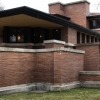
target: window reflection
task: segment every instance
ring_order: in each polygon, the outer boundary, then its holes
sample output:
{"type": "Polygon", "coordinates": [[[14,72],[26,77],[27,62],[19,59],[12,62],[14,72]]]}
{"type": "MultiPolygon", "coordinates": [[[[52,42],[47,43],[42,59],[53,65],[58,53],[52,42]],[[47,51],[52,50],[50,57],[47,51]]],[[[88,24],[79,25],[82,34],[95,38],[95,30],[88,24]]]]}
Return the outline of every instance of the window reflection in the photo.
{"type": "Polygon", "coordinates": [[[16,37],[17,36],[14,35],[10,36],[10,42],[16,42],[16,37]]]}
{"type": "Polygon", "coordinates": [[[24,42],[24,34],[23,29],[19,28],[18,29],[16,28],[17,29],[13,28],[15,29],[11,28],[10,31],[10,42],[14,42],[13,43],[17,42],[21,43],[19,42],[24,42]]]}

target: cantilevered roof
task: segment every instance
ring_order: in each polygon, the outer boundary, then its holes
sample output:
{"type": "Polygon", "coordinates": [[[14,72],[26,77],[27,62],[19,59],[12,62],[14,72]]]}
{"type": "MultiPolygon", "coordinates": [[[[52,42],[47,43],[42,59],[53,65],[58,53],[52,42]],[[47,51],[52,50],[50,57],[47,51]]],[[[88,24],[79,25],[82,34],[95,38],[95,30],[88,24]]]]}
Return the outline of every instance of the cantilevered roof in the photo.
{"type": "Polygon", "coordinates": [[[1,11],[0,12],[0,27],[9,26],[25,26],[40,27],[47,27],[54,28],[65,27],[63,26],[67,27],[70,27],[82,32],[92,35],[96,36],[100,36],[100,34],[96,32],[86,28],[74,23],[60,17],[52,15],[36,10],[35,9],[24,6],[22,7],[20,7],[12,9],[1,11]]]}

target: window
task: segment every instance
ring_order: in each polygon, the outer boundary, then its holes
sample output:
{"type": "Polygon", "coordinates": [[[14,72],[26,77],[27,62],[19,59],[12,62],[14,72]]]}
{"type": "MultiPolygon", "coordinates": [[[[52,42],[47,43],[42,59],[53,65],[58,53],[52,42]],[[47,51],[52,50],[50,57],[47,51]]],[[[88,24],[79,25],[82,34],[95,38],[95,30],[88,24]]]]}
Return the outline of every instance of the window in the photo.
{"type": "Polygon", "coordinates": [[[24,30],[22,27],[22,29],[18,29],[17,32],[17,42],[24,42],[24,33],[25,35],[24,30]]]}
{"type": "Polygon", "coordinates": [[[95,20],[93,20],[93,27],[95,28],[97,25],[97,21],[95,20]]]}
{"type": "Polygon", "coordinates": [[[91,19],[93,20],[89,20],[89,27],[92,29],[100,28],[100,19],[91,19]]]}
{"type": "Polygon", "coordinates": [[[23,43],[24,42],[24,38],[23,29],[19,28],[11,28],[9,32],[9,42],[12,43],[23,43]]]}
{"type": "Polygon", "coordinates": [[[10,27],[6,26],[5,28],[4,26],[3,38],[3,42],[6,43],[43,43],[44,40],[48,40],[55,39],[60,40],[61,38],[61,29],[46,29],[38,27],[34,28],[26,27],[10,27]]]}
{"type": "Polygon", "coordinates": [[[82,37],[82,43],[85,43],[85,34],[83,32],[82,37]]]}
{"type": "Polygon", "coordinates": [[[99,41],[97,40],[99,39],[95,38],[95,42],[99,41]]]}
{"type": "Polygon", "coordinates": [[[16,37],[17,36],[14,35],[10,36],[10,42],[16,42],[16,37]]]}
{"type": "Polygon", "coordinates": [[[80,43],[80,32],[77,32],[77,43],[80,43]]]}
{"type": "Polygon", "coordinates": [[[32,31],[32,40],[30,40],[34,43],[43,43],[45,35],[45,29],[39,28],[34,28],[32,31]]]}
{"type": "Polygon", "coordinates": [[[53,32],[53,39],[60,40],[61,40],[61,30],[59,29],[54,29],[53,32]]]}
{"type": "Polygon", "coordinates": [[[86,35],[86,42],[89,43],[90,41],[90,36],[88,35],[86,35]]]}
{"type": "Polygon", "coordinates": [[[92,35],[91,37],[91,43],[95,42],[94,41],[94,37],[92,35]]]}

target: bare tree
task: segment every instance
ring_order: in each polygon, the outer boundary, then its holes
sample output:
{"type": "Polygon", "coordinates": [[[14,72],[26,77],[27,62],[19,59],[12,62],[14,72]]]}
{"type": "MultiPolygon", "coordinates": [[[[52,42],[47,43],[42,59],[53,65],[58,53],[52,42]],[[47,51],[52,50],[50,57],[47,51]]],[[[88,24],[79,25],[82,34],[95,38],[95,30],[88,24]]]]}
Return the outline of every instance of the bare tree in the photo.
{"type": "Polygon", "coordinates": [[[1,0],[0,1],[0,11],[4,10],[4,6],[1,1],[1,0]]]}
{"type": "Polygon", "coordinates": [[[92,7],[95,9],[93,10],[100,10],[100,1],[96,1],[93,5],[92,3],[92,7]]]}

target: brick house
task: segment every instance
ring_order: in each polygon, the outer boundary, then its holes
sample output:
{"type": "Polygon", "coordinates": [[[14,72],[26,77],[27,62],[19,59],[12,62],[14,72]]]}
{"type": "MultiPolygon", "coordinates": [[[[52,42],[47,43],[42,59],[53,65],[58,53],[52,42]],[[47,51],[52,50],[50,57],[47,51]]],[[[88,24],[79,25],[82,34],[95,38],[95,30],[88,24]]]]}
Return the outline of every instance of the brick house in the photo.
{"type": "Polygon", "coordinates": [[[8,10],[0,11],[0,89],[1,93],[6,93],[23,91],[42,90],[47,90],[52,91],[70,89],[78,87],[95,87],[100,88],[100,42],[99,44],[100,38],[100,31],[99,26],[100,28],[99,20],[100,14],[90,13],[89,10],[89,2],[85,0],[80,1],[66,4],[58,2],[49,4],[49,14],[30,8],[25,6],[8,10]]]}

